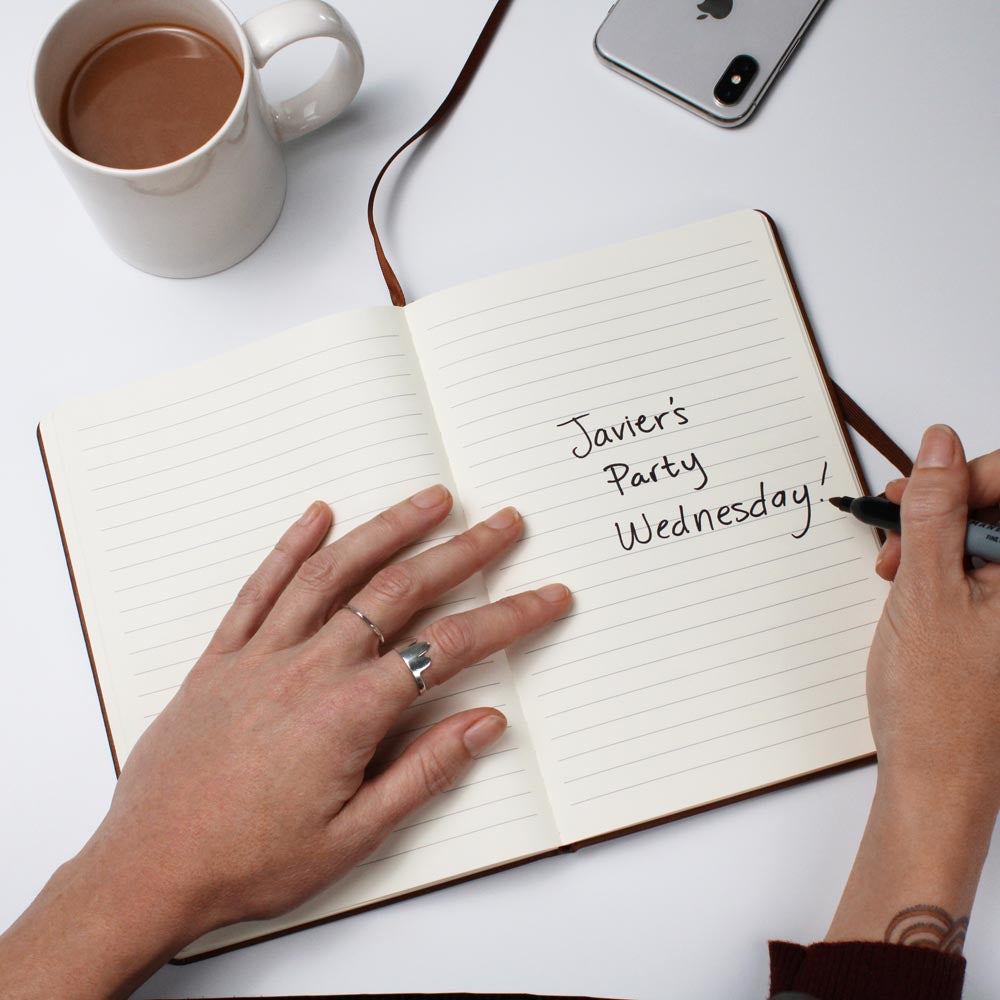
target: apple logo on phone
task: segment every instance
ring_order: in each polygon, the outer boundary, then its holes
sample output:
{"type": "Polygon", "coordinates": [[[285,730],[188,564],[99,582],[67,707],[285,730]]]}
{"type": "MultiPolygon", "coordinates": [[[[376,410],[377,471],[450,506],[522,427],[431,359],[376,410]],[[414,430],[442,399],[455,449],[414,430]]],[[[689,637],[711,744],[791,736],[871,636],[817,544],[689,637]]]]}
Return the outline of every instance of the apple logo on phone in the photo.
{"type": "Polygon", "coordinates": [[[723,19],[729,16],[733,8],[733,0],[704,0],[696,5],[698,10],[703,11],[696,18],[700,20],[704,19],[709,15],[716,19],[723,19]]]}

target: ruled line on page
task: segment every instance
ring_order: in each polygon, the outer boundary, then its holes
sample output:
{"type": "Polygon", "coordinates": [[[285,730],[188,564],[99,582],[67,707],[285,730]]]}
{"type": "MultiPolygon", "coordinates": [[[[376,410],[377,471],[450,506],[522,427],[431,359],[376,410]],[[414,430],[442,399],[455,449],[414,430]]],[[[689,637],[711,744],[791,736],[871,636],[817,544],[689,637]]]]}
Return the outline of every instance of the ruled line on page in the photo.
{"type": "Polygon", "coordinates": [[[177,661],[134,672],[132,676],[135,677],[142,676],[178,666],[193,666],[199,657],[196,656],[177,661]]]}
{"type": "MultiPolygon", "coordinates": [[[[403,747],[389,756],[384,757],[377,751],[372,763],[384,769],[401,758],[409,747],[403,747]]],[[[517,744],[508,746],[479,755],[475,760],[482,761],[495,756],[504,755],[510,753],[519,752],[522,748],[517,744]]],[[[506,731],[506,738],[515,732],[513,727],[509,727],[506,731]]]]}
{"type": "MultiPolygon", "coordinates": [[[[201,543],[164,553],[151,558],[138,561],[114,568],[114,572],[135,568],[155,562],[160,562],[170,557],[204,549],[207,544],[219,544],[268,528],[290,523],[294,515],[288,514],[267,523],[224,536],[217,536],[208,543],[201,543]]],[[[111,547],[107,550],[109,553],[159,540],[169,536],[191,530],[191,528],[180,528],[154,536],[111,547]]],[[[217,520],[227,520],[231,515],[223,515],[217,520]]]]}
{"type": "MultiPolygon", "coordinates": [[[[344,412],[356,412],[366,406],[380,404],[396,399],[416,398],[417,393],[409,392],[382,397],[324,413],[295,425],[255,438],[250,441],[170,466],[166,466],[141,475],[93,487],[94,493],[133,483],[221,457],[228,457],[237,451],[258,445],[264,441],[317,422],[323,421],[344,412]]],[[[228,472],[239,471],[273,459],[278,456],[283,456],[351,431],[366,427],[376,426],[387,421],[420,414],[406,414],[387,417],[374,421],[366,421],[343,428],[335,432],[237,467],[228,472]]],[[[219,477],[229,472],[214,474],[219,477]]],[[[205,480],[194,480],[195,484],[205,480]]]]}
{"type": "MultiPolygon", "coordinates": [[[[873,598],[837,607],[815,614],[777,624],[767,628],[681,651],[678,655],[687,655],[772,632],[873,603],[873,598]]],[[[652,660],[608,671],[590,678],[586,678],[540,693],[539,697],[545,697],[560,693],[572,687],[576,687],[602,680],[604,678],[621,674],[662,661],[662,655],[652,660]]],[[[628,645],[632,647],[665,638],[675,633],[668,633],[665,635],[652,637],[628,645]]],[[[571,666],[587,658],[568,662],[559,666],[571,666]]]]}
{"type": "Polygon", "coordinates": [[[161,405],[86,426],[77,429],[78,433],[86,432],[180,405],[228,389],[282,369],[336,350],[376,340],[391,339],[399,339],[393,334],[370,336],[353,341],[341,343],[317,350],[263,370],[258,371],[246,377],[214,387],[208,390],[161,405]]]}
{"type": "MultiPolygon", "coordinates": [[[[540,405],[570,396],[574,396],[625,382],[635,382],[635,375],[603,383],[579,388],[571,391],[525,404],[494,412],[458,425],[456,429],[460,431],[474,424],[527,408],[540,405]]],[[[788,356],[744,368],[673,387],[673,391],[717,380],[724,377],[741,374],[787,362],[792,359],[788,356]]],[[[642,377],[661,374],[662,370],[652,372],[644,372],[642,377]]],[[[602,404],[606,407],[613,404],[602,404]]]]}
{"type": "Polygon", "coordinates": [[[159,583],[195,572],[200,572],[206,569],[269,551],[273,548],[273,543],[249,551],[192,567],[156,578],[151,580],[147,580],[114,590],[113,593],[117,595],[126,592],[159,583]]]}
{"type": "MultiPolygon", "coordinates": [[[[202,499],[124,522],[103,527],[101,531],[113,531],[170,515],[222,499],[237,495],[270,483],[286,480],[289,476],[322,466],[332,459],[323,459],[316,462],[231,490],[202,499]]],[[[371,471],[384,464],[384,460],[352,471],[328,482],[338,482],[346,478],[371,471]]],[[[302,493],[301,489],[282,497],[246,508],[237,513],[241,513],[302,493]]],[[[433,452],[425,452],[414,455],[408,455],[396,461],[413,461],[420,458],[435,457],[433,452]]],[[[318,488],[326,483],[303,488],[306,490],[318,488]]],[[[372,492],[368,490],[361,492],[372,492]]]]}
{"type": "MultiPolygon", "coordinates": [[[[630,625],[659,618],[665,615],[716,602],[716,597],[710,597],[689,604],[660,610],[651,614],[618,622],[585,632],[580,632],[564,638],[559,642],[549,643],[526,650],[523,655],[529,655],[560,645],[630,625]]],[[[848,587],[868,582],[867,576],[857,579],[795,596],[786,600],[756,608],[740,611],[708,622],[667,633],[670,636],[695,629],[736,620],[766,610],[829,593],[848,587]]],[[[766,582],[719,596],[718,600],[755,592],[771,586],[772,582],[766,582]]],[[[826,566],[799,574],[795,574],[773,583],[780,583],[802,576],[808,576],[833,567],[826,566]]],[[[560,668],[554,665],[533,672],[533,676],[560,668]]],[[[858,561],[853,559],[847,562],[858,561]]]]}
{"type": "MultiPolygon", "coordinates": [[[[582,350],[614,344],[655,333],[660,333],[680,327],[687,327],[705,320],[723,316],[768,303],[771,299],[761,299],[688,318],[667,323],[662,323],[615,337],[607,337],[590,345],[578,345],[578,349],[582,350]]],[[[572,327],[541,333],[516,341],[506,341],[502,344],[458,359],[441,366],[441,370],[460,364],[466,364],[503,351],[521,348],[570,333],[578,333],[578,328],[572,327]]],[[[774,317],[750,323],[738,327],[678,343],[681,346],[768,324],[776,321],[774,317]]],[[[565,352],[557,352],[546,357],[552,358],[562,356],[565,352]]]]}
{"type": "MultiPolygon", "coordinates": [[[[860,647],[809,661],[805,663],[749,678],[694,694],[612,717],[575,729],[552,735],[553,740],[563,739],[589,732],[602,727],[668,708],[691,701],[743,687],[842,658],[842,657],[868,651],[870,645],[860,647]]],[[[694,677],[700,677],[705,673],[719,668],[715,667],[674,676],[657,683],[660,685],[694,677]]],[[[643,688],[633,690],[644,690],[658,685],[648,685],[643,688]]],[[[561,713],[554,713],[546,718],[550,718],[561,713]]],[[[766,654],[760,654],[757,658],[763,658],[766,654]]],[[[588,708],[596,702],[587,703],[588,708]]]]}
{"type": "Polygon", "coordinates": [[[528,819],[536,818],[539,814],[536,812],[509,819],[458,834],[402,851],[369,860],[357,866],[362,868],[431,847],[456,840],[489,830],[495,829],[528,819]]]}
{"type": "Polygon", "coordinates": [[[736,730],[700,740],[678,747],[652,753],[645,756],[605,767],[586,774],[564,779],[564,784],[571,784],[648,761],[733,736],[738,735],[781,722],[788,721],[844,704],[866,699],[866,694],[862,693],[857,695],[769,720],[736,730]]]}
{"type": "Polygon", "coordinates": [[[138,697],[142,698],[143,697],[152,696],[165,693],[177,691],[180,687],[181,683],[167,687],[150,691],[144,691],[139,693],[138,697]]]}
{"type": "Polygon", "coordinates": [[[524,796],[536,794],[533,790],[529,789],[524,791],[493,799],[460,809],[430,817],[430,818],[412,823],[397,828],[392,832],[402,832],[452,817],[481,809],[504,802],[524,797],[524,796]]]}
{"type": "Polygon", "coordinates": [[[227,412],[240,406],[256,403],[262,398],[338,371],[368,363],[405,358],[403,354],[381,355],[370,358],[356,360],[334,368],[314,373],[278,387],[264,391],[252,397],[229,404],[170,424],[164,425],[114,440],[102,442],[82,448],[83,452],[88,452],[144,437],[211,417],[223,412],[227,412]]]}
{"type": "MultiPolygon", "coordinates": [[[[439,695],[432,697],[422,696],[419,702],[415,702],[406,708],[404,712],[412,711],[418,708],[456,697],[463,694],[491,688],[499,685],[499,680],[487,683],[478,685],[439,695]]],[[[473,666],[482,666],[493,662],[492,659],[473,666]]]]}
{"type": "Polygon", "coordinates": [[[161,604],[191,596],[195,594],[245,581],[246,577],[239,576],[188,591],[128,608],[120,609],[120,614],[129,614],[161,604]]]}
{"type": "Polygon", "coordinates": [[[162,627],[215,611],[228,609],[233,602],[229,601],[222,604],[212,606],[204,608],[182,615],[129,629],[123,631],[123,635],[129,635],[155,628],[162,627]]]}
{"type": "MultiPolygon", "coordinates": [[[[706,627],[740,619],[758,613],[836,591],[868,582],[868,578],[863,577],[830,587],[797,595],[787,599],[744,611],[738,612],[705,622],[669,631],[654,638],[658,640],[706,627]]],[[[564,639],[561,644],[574,640],[588,637],[641,621],[650,620],[661,616],[654,614],[609,625],[589,632],[576,634],[569,640],[564,639]]],[[[552,665],[532,672],[533,676],[574,665],[599,656],[605,656],[606,652],[600,652],[572,660],[565,663],[552,665]]],[[[551,643],[546,645],[527,650],[525,655],[542,651],[557,644],[551,643]]],[[[645,639],[619,649],[641,644],[653,640],[645,639]]],[[[711,603],[709,599],[695,604],[711,603]]]]}
{"type": "MultiPolygon", "coordinates": [[[[554,289],[485,307],[456,317],[441,321],[428,327],[428,332],[449,324],[491,311],[554,294],[571,291],[653,270],[658,268],[749,245],[752,241],[748,240],[696,254],[659,263],[613,275],[592,279],[586,282],[554,289]]],[[[444,343],[438,347],[447,347],[450,343],[444,343]]]]}
{"type": "MultiPolygon", "coordinates": [[[[479,393],[468,399],[452,403],[452,410],[474,403],[480,403],[485,399],[515,390],[521,391],[529,386],[551,381],[555,379],[565,379],[580,373],[597,369],[606,369],[612,365],[624,364],[639,358],[670,350],[670,346],[666,345],[642,352],[618,358],[611,362],[605,361],[566,371],[560,371],[531,380],[522,381],[485,393],[479,393]]],[[[649,374],[661,374],[724,357],[730,356],[781,342],[783,338],[777,337],[707,356],[676,364],[649,374]]]]}
{"type": "MultiPolygon", "coordinates": [[[[443,717],[423,725],[403,730],[396,730],[388,732],[383,739],[383,743],[395,740],[421,732],[428,730],[442,721],[448,716],[443,717]]],[[[481,706],[499,710],[505,708],[507,703],[501,702],[481,706]]]]}
{"type": "MultiPolygon", "coordinates": [[[[350,391],[372,383],[397,378],[413,379],[410,372],[382,375],[359,382],[352,382],[350,386],[342,389],[331,388],[310,397],[300,398],[291,403],[266,413],[257,415],[194,437],[154,449],[145,449],[135,454],[88,468],[87,472],[92,473],[129,462],[136,461],[188,446],[231,431],[245,428],[255,423],[326,398],[337,393],[350,391]]],[[[300,428],[353,408],[347,407],[340,410],[327,411],[317,416],[255,439],[240,445],[234,445],[232,450],[253,446],[257,440],[266,440],[274,436],[295,431],[300,428]]],[[[363,401],[356,406],[369,405],[363,401]]],[[[190,463],[182,463],[179,468],[190,463]]],[[[221,453],[228,453],[228,448],[221,453]]],[[[202,460],[194,459],[191,463],[202,460]]],[[[369,402],[378,403],[376,399],[369,402]]]]}
{"type": "MultiPolygon", "coordinates": [[[[876,626],[877,621],[868,621],[863,623],[763,651],[684,674],[664,678],[650,683],[627,689],[561,709],[544,716],[549,719],[564,715],[636,693],[645,691],[694,676],[700,676],[727,667],[771,656],[776,653],[822,641],[864,628],[876,626]]],[[[641,663],[631,665],[626,669],[630,670],[662,663],[662,655],[641,663]]],[[[553,689],[546,694],[557,694],[589,681],[573,682],[561,688],[553,689]]],[[[677,655],[701,651],[701,647],[677,655]]],[[[866,645],[860,648],[866,650],[871,647],[866,645]]]]}
{"type": "MultiPolygon", "coordinates": [[[[738,595],[748,593],[821,572],[858,562],[862,557],[856,556],[851,558],[757,584],[752,587],[713,596],[707,600],[680,606],[661,609],[660,613],[667,614],[738,595]]],[[[710,575],[656,589],[643,591],[641,597],[631,599],[629,603],[678,589],[684,589],[709,580],[730,576],[745,569],[752,570],[761,565],[765,565],[797,556],[801,553],[796,551],[776,558],[710,575]]],[[[598,612],[621,606],[626,601],[616,600],[605,604],[574,611],[558,619],[559,622],[575,619],[598,612]]],[[[811,549],[802,551],[815,551],[811,549]]]]}
{"type": "Polygon", "coordinates": [[[500,773],[496,775],[492,775],[461,784],[445,790],[441,794],[442,796],[454,793],[464,789],[470,787],[487,782],[498,780],[504,778],[526,773],[526,769],[523,768],[500,773]]]}
{"type": "MultiPolygon", "coordinates": [[[[654,328],[609,338],[589,344],[582,345],[578,344],[550,354],[526,358],[501,367],[467,376],[445,387],[446,391],[450,391],[477,379],[490,378],[530,365],[534,366],[542,362],[572,354],[578,356],[587,350],[600,349],[653,332],[658,332],[670,326],[654,328]]],[[[715,339],[776,322],[776,316],[766,319],[710,334],[681,341],[674,341],[661,347],[657,350],[673,350],[715,339]]],[[[686,325],[692,321],[685,321],[674,325],[686,325]]],[[[727,311],[734,311],[747,306],[739,306],[727,311]]],[[[643,353],[637,353],[628,357],[640,357],[643,353]]]]}
{"type": "MultiPolygon", "coordinates": [[[[108,553],[157,540],[230,518],[230,513],[195,524],[174,529],[107,549],[108,553]]],[[[278,518],[227,536],[218,537],[208,544],[213,544],[282,524],[289,525],[301,514],[301,510],[293,510],[278,518]]],[[[341,527],[345,525],[380,513],[384,508],[380,506],[347,518],[336,517],[336,525],[341,527]]],[[[131,568],[152,561],[159,561],[170,556],[184,553],[203,546],[199,545],[170,552],[151,560],[144,560],[121,568],[131,568]]],[[[318,489],[330,484],[323,482],[308,489],[318,489]]],[[[257,506],[266,506],[278,500],[273,500],[257,506]]],[[[349,498],[336,498],[338,504],[349,498]]],[[[299,494],[292,494],[278,499],[286,499],[299,494]]],[[[241,513],[248,512],[249,507],[241,513]]]]}
{"type": "Polygon", "coordinates": [[[142,648],[129,651],[129,655],[138,655],[164,648],[184,642],[193,640],[206,638],[214,634],[215,628],[193,634],[183,636],[142,648]]]}
{"type": "MultiPolygon", "coordinates": [[[[512,348],[566,334],[575,333],[601,325],[633,318],[673,306],[737,290],[761,283],[759,280],[712,291],[692,298],[664,304],[641,310],[599,320],[589,323],[547,331],[519,341],[507,342],[501,346],[456,359],[440,366],[441,371],[453,366],[470,362],[499,351],[512,348]]],[[[578,346],[578,350],[587,348],[620,342],[650,333],[690,324],[699,320],[729,313],[768,303],[771,299],[765,298],[716,311],[696,317],[657,326],[601,341],[595,344],[578,346]]],[[[532,316],[508,325],[520,325],[556,314],[552,313],[532,316]]],[[[482,373],[462,379],[446,388],[450,389],[473,379],[486,376],[482,373]]],[[[716,334],[681,343],[676,346],[700,341],[735,331],[722,331],[716,334]]],[[[573,349],[569,349],[535,359],[540,361],[565,355],[573,349]]],[[[565,312],[583,308],[583,306],[572,306],[556,312],[565,312]]],[[[736,329],[745,329],[762,323],[755,323],[736,329]]],[[[623,297],[639,294],[644,290],[632,292],[623,297]]],[[[497,371],[503,371],[520,365],[514,365],[497,371]]]]}
{"type": "MultiPolygon", "coordinates": [[[[273,548],[273,543],[233,556],[198,565],[177,573],[173,573],[153,580],[135,584],[112,591],[116,594],[181,576],[242,558],[268,551],[273,548]]],[[[365,494],[405,483],[415,483],[430,478],[439,478],[439,471],[422,474],[416,474],[391,483],[380,484],[345,498],[339,498],[339,503],[365,494]]],[[[298,495],[299,492],[307,492],[327,486],[337,480],[332,480],[320,484],[316,484],[301,491],[256,505],[197,525],[188,526],[188,529],[202,526],[207,523],[228,518],[262,506],[267,506],[298,495]]],[[[368,515],[359,515],[358,518],[341,518],[337,523],[342,527],[349,522],[368,515]]]]}
{"type": "MultiPolygon", "coordinates": [[[[808,685],[782,692],[765,698],[743,703],[703,715],[684,719],[679,722],[634,734],[624,738],[578,751],[557,760],[562,763],[594,753],[600,752],[651,736],[657,736],[684,726],[698,723],[769,703],[809,691],[823,688],[841,681],[863,676],[867,673],[862,669],[830,678],[808,685]]],[[[818,707],[822,709],[841,702],[832,702],[818,707]]]]}
{"type": "MultiPolygon", "coordinates": [[[[663,573],[685,564],[702,561],[724,553],[716,552],[674,561],[667,564],[662,564],[621,577],[609,578],[585,587],[574,587],[573,592],[576,597],[584,592],[606,586],[610,586],[655,572],[663,573]]],[[[698,578],[694,582],[701,582],[740,572],[744,569],[751,569],[822,550],[852,540],[852,536],[846,535],[829,542],[803,549],[797,549],[787,554],[756,562],[720,573],[698,578]]],[[[782,532],[776,535],[746,543],[726,550],[725,554],[774,540],[785,533],[782,532]]],[[[686,584],[677,584],[678,588],[686,584]]]]}
{"type": "MultiPolygon", "coordinates": [[[[566,306],[549,312],[539,313],[469,334],[450,343],[449,347],[461,341],[485,335],[573,311],[591,308],[602,304],[652,292],[686,281],[695,279],[694,277],[647,287],[594,301],[566,306]]],[[[645,309],[612,317],[589,324],[568,328],[562,332],[576,331],[606,322],[615,322],[682,304],[749,287],[763,283],[764,279],[757,279],[711,291],[684,299],[664,303],[645,309]]],[[[755,260],[721,270],[730,270],[760,262],[755,260]]]]}
{"type": "MultiPolygon", "coordinates": [[[[369,423],[364,422],[342,429],[293,447],[238,466],[192,480],[185,481],[162,489],[96,508],[94,513],[101,513],[159,497],[176,491],[189,489],[220,478],[231,476],[263,464],[270,464],[302,450],[342,436],[353,431],[395,420],[417,417],[423,415],[418,412],[389,417],[369,423]]],[[[423,431],[400,436],[393,435],[333,454],[325,453],[321,460],[288,471],[282,475],[292,475],[315,467],[319,464],[337,460],[362,451],[366,451],[402,441],[429,437],[428,432],[423,431]]],[[[252,488],[274,480],[268,479],[250,485],[246,488],[252,488]]]]}
{"type": "Polygon", "coordinates": [[[868,722],[868,715],[863,716],[838,724],[791,737],[780,741],[685,768],[626,786],[621,787],[572,802],[571,805],[580,805],[626,791],[710,766],[732,760],[765,750],[782,746],[828,732],[832,732],[860,722],[868,722]]]}

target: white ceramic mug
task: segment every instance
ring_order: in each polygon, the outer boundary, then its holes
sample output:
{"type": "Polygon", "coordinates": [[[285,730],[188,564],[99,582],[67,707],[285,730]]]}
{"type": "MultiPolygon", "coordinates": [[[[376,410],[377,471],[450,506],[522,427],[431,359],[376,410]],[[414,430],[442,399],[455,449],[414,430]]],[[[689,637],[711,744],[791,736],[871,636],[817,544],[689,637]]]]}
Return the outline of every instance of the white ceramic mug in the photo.
{"type": "Polygon", "coordinates": [[[365,69],[361,49],[351,27],[335,9],[320,0],[293,0],[268,10],[241,25],[221,0],[77,0],[56,20],[39,47],[31,74],[34,111],[48,144],[107,242],[125,261],[147,272],[170,277],[195,277],[220,271],[242,260],[263,242],[279,218],[286,192],[286,174],[281,142],[306,134],[334,118],[350,104],[359,89],[365,69]],[[226,123],[207,143],[176,162],[144,169],[117,169],[96,164],[79,157],[60,141],[58,125],[62,98],[72,74],[83,58],[109,37],[136,27],[159,23],[194,28],[222,42],[242,63],[243,80],[239,98],[226,123]],[[303,93],[274,107],[264,98],[258,71],[278,51],[297,40],[326,36],[340,42],[325,76],[303,93]]]}

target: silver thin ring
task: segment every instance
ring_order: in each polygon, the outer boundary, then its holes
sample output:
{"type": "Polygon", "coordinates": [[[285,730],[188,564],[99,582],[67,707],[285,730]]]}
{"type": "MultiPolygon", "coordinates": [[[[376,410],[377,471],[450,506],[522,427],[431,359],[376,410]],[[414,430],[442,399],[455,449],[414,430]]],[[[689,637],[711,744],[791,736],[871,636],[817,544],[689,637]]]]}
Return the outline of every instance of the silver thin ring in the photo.
{"type": "Polygon", "coordinates": [[[396,650],[415,681],[417,688],[418,696],[423,694],[428,689],[422,675],[431,665],[431,658],[426,655],[430,647],[429,643],[421,641],[415,641],[402,648],[396,650]]]}
{"type": "Polygon", "coordinates": [[[385,636],[380,628],[360,610],[350,605],[345,605],[343,609],[350,612],[360,619],[373,633],[377,638],[380,645],[385,643],[385,636]]]}

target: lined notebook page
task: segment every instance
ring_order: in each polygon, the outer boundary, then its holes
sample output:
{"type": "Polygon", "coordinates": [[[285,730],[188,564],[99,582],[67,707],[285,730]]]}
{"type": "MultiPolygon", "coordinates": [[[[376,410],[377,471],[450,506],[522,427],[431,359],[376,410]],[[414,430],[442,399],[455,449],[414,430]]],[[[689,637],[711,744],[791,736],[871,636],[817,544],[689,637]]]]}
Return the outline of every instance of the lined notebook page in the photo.
{"type": "Polygon", "coordinates": [[[562,837],[568,843],[723,798],[872,752],[863,682],[867,651],[887,587],[872,574],[875,535],[823,502],[827,496],[861,491],[767,220],[757,212],[745,212],[628,244],[470,284],[414,304],[406,310],[456,479],[470,518],[513,503],[527,518],[526,540],[486,581],[494,599],[556,579],[575,591],[573,611],[544,636],[524,642],[509,654],[562,837]]]}
{"type": "MultiPolygon", "coordinates": [[[[335,511],[334,538],[424,486],[451,480],[400,310],[378,309],[343,315],[282,334],[193,368],[61,409],[42,424],[42,434],[117,754],[120,762],[176,691],[240,587],[285,529],[314,499],[326,499],[335,511]]],[[[503,655],[463,674],[405,715],[385,747],[392,753],[440,716],[475,705],[501,705],[513,723],[508,734],[459,789],[398,831],[360,872],[309,906],[308,913],[333,912],[553,846],[554,833],[503,655]]],[[[442,599],[440,613],[472,607],[486,597],[479,580],[442,599]]],[[[457,511],[428,543],[450,537],[465,521],[457,511]]],[[[219,932],[228,942],[265,931],[258,927],[219,932]]],[[[281,922],[286,927],[302,920],[301,915],[281,922]]]]}

